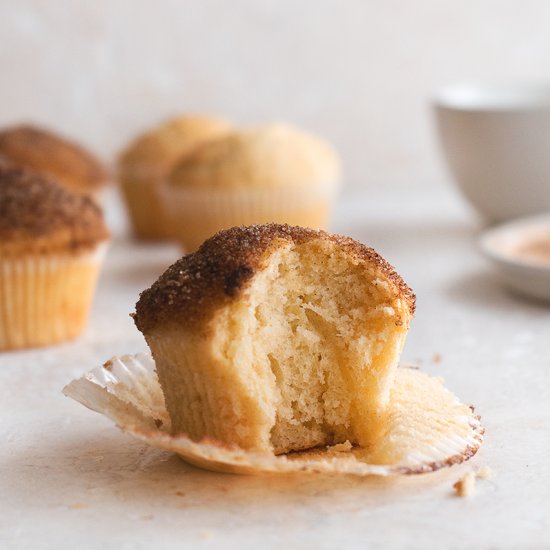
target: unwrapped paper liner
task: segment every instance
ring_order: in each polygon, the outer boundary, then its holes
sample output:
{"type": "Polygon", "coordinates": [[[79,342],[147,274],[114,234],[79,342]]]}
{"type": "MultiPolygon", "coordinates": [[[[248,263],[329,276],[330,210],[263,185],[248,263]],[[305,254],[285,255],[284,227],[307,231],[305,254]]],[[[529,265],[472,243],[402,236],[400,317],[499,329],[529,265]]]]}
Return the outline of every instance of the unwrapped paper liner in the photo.
{"type": "Polygon", "coordinates": [[[69,384],[63,390],[64,394],[113,420],[121,430],[153,446],[175,452],[191,464],[210,470],[244,474],[310,472],[340,474],[388,476],[427,473],[468,460],[476,453],[483,439],[483,429],[472,408],[463,404],[435,378],[431,377],[412,367],[402,367],[398,369],[387,418],[385,432],[373,450],[353,447],[348,443],[277,456],[228,446],[207,438],[196,442],[184,435],[171,435],[169,418],[156,374],[154,361],[148,353],[116,357],[69,384]]]}

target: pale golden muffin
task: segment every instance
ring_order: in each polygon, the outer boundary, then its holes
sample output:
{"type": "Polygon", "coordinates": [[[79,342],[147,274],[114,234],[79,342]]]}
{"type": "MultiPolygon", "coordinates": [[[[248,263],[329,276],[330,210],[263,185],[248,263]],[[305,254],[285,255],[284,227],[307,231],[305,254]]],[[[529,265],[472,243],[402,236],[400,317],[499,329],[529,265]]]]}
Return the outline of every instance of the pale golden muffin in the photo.
{"type": "Polygon", "coordinates": [[[202,116],[181,116],[169,120],[135,139],[120,156],[118,166],[119,178],[128,209],[135,236],[142,239],[164,239],[170,237],[170,225],[166,210],[160,200],[159,188],[176,161],[204,143],[228,132],[230,127],[228,123],[218,118],[202,116]]]}
{"type": "Polygon", "coordinates": [[[165,191],[166,207],[172,210],[171,218],[175,224],[175,236],[186,250],[193,251],[203,241],[219,230],[233,226],[260,223],[281,222],[309,227],[326,229],[334,196],[338,186],[340,170],[338,157],[332,147],[318,138],[285,124],[272,124],[254,129],[237,131],[205,145],[178,162],[170,176],[165,191]]]}
{"type": "Polygon", "coordinates": [[[227,445],[278,454],[321,446],[344,443],[369,447],[384,431],[386,410],[400,354],[415,306],[415,296],[391,266],[372,249],[349,238],[288,225],[268,224],[234,228],[216,234],[195,252],[177,261],[139,298],[134,319],[152,351],[174,434],[182,433],[197,441],[208,438],[227,445]]]}
{"type": "Polygon", "coordinates": [[[60,183],[71,191],[97,198],[108,181],[106,170],[100,162],[92,154],[76,143],[47,130],[29,125],[17,125],[0,130],[0,157],[6,162],[16,167],[23,167],[48,176],[60,183]]]}
{"type": "Polygon", "coordinates": [[[106,241],[109,236],[100,209],[91,198],[68,191],[63,186],[34,172],[13,168],[0,167],[0,351],[48,345],[74,338],[81,333],[87,318],[106,241]]]}

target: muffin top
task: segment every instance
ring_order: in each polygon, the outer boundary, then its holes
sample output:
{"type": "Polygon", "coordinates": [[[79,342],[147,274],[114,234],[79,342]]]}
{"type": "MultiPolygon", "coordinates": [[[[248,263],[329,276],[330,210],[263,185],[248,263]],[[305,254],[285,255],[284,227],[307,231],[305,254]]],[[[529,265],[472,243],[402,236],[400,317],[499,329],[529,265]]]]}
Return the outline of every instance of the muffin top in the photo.
{"type": "Polygon", "coordinates": [[[54,251],[73,251],[92,248],[98,243],[109,238],[109,233],[104,223],[102,212],[92,199],[83,195],[70,192],[60,185],[40,174],[19,168],[0,166],[0,252],[18,254],[54,251]]]}
{"type": "Polygon", "coordinates": [[[336,153],[331,146],[314,136],[285,124],[277,123],[254,129],[234,132],[202,146],[176,164],[170,178],[171,185],[186,187],[206,187],[219,189],[228,188],[271,188],[332,183],[339,178],[339,161],[336,153]]]}
{"type": "Polygon", "coordinates": [[[103,187],[107,181],[106,171],[99,161],[79,145],[60,136],[43,129],[28,125],[19,125],[0,130],[0,155],[7,162],[14,166],[24,167],[51,177],[73,191],[86,194],[93,194],[103,187]]]}
{"type": "Polygon", "coordinates": [[[151,173],[163,175],[171,168],[176,160],[191,151],[199,145],[225,134],[230,130],[230,126],[226,121],[214,117],[200,116],[180,116],[169,120],[157,127],[137,137],[119,157],[119,167],[122,177],[127,173],[143,171],[147,174],[151,173]]]}
{"type": "Polygon", "coordinates": [[[415,309],[415,295],[390,264],[371,248],[350,238],[331,234],[321,231],[283,224],[264,224],[258,225],[237,227],[221,231],[203,243],[196,252],[185,256],[168,268],[150,288],[141,293],[134,317],[135,324],[141,332],[146,333],[156,327],[173,323],[195,330],[214,316],[215,312],[233,300],[239,299],[255,274],[262,270],[270,253],[283,245],[285,241],[298,244],[317,239],[321,239],[345,251],[352,262],[369,264],[393,287],[396,296],[406,301],[411,317],[415,309]]]}

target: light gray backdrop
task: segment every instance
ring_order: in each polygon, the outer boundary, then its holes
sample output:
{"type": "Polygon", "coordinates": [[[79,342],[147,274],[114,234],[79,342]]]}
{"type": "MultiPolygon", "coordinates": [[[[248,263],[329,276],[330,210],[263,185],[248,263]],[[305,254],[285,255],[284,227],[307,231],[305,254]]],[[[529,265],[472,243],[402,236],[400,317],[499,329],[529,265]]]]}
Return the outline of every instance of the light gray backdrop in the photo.
{"type": "Polygon", "coordinates": [[[284,118],[323,134],[337,145],[344,158],[347,185],[358,186],[435,184],[447,178],[434,149],[427,103],[430,92],[443,84],[464,79],[534,79],[550,77],[550,2],[543,0],[464,0],[457,2],[434,0],[346,0],[342,1],[242,0],[72,0],[1,0],[0,5],[0,123],[32,118],[80,138],[108,160],[133,133],[165,116],[180,111],[216,112],[246,123],[284,118]]]}

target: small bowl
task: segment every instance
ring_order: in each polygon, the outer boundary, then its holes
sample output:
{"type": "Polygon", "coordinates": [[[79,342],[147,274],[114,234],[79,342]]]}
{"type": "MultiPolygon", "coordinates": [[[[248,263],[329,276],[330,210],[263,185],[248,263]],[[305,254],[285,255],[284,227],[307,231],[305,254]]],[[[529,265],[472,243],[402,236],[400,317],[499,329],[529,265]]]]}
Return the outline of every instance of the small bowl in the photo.
{"type": "Polygon", "coordinates": [[[492,228],[484,232],[480,238],[480,245],[482,250],[498,269],[504,283],[510,288],[519,293],[538,299],[550,301],[550,257],[546,260],[538,260],[525,254],[520,251],[522,246],[545,234],[550,242],[550,213],[524,218],[492,228]]]}
{"type": "Polygon", "coordinates": [[[550,211],[550,155],[548,149],[550,142],[550,83],[503,85],[465,84],[448,87],[436,94],[433,99],[436,125],[445,159],[455,182],[468,200],[488,222],[501,222],[524,216],[550,211]]]}

